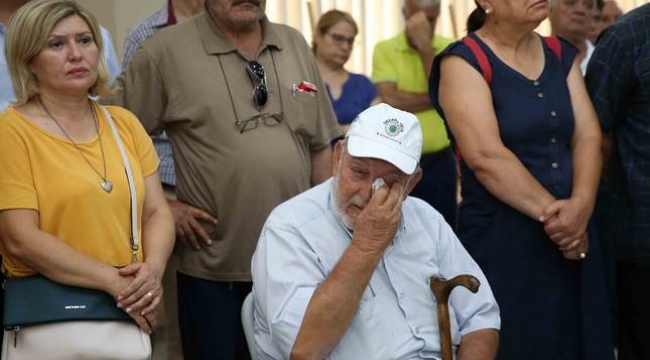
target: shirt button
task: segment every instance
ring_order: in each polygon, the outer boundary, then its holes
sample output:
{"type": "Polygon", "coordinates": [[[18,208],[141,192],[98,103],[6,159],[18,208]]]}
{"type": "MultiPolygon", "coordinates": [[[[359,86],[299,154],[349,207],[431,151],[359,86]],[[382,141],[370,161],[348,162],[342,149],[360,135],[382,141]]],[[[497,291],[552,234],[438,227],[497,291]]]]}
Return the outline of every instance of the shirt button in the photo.
{"type": "Polygon", "coordinates": [[[536,95],[540,98],[543,98],[544,97],[544,93],[541,92],[536,95]]]}
{"type": "Polygon", "coordinates": [[[534,81],[533,84],[535,86],[539,86],[539,82],[538,81],[534,81]]]}
{"type": "Polygon", "coordinates": [[[404,296],[405,296],[403,292],[400,293],[400,298],[402,298],[403,300],[404,296]]]}
{"type": "Polygon", "coordinates": [[[554,138],[550,138],[550,142],[554,144],[556,143],[556,138],[552,137],[554,138]]]}
{"type": "Polygon", "coordinates": [[[552,168],[554,169],[558,169],[559,165],[557,162],[553,162],[551,165],[552,168]]]}
{"type": "Polygon", "coordinates": [[[550,115],[553,117],[556,117],[557,115],[558,114],[554,111],[551,111],[550,115]]]}

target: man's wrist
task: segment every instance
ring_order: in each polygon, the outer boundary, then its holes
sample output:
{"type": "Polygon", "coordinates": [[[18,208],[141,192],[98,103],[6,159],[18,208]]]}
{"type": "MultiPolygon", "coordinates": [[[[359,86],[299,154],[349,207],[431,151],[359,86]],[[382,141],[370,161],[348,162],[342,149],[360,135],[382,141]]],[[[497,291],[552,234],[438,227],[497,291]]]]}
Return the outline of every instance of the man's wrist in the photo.
{"type": "Polygon", "coordinates": [[[385,246],[379,246],[377,241],[372,240],[360,235],[355,234],[351,241],[350,246],[356,253],[362,257],[366,257],[371,260],[381,257],[385,249],[385,246]]]}

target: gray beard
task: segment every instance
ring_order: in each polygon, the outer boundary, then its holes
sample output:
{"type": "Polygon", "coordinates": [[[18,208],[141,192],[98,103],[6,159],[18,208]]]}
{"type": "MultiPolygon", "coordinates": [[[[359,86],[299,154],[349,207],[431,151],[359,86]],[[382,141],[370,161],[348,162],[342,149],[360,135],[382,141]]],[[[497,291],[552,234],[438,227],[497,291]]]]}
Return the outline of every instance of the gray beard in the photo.
{"type": "Polygon", "coordinates": [[[334,204],[335,215],[344,227],[348,229],[348,230],[353,233],[354,227],[350,220],[345,213],[344,208],[340,201],[340,195],[338,187],[338,175],[333,176],[332,191],[332,197],[334,204]]]}

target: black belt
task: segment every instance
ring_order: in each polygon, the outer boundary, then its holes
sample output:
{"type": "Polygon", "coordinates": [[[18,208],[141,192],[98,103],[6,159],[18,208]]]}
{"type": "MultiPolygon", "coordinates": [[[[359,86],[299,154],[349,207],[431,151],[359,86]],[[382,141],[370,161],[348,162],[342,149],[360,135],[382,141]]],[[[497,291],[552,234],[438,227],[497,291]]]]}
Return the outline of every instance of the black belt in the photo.
{"type": "Polygon", "coordinates": [[[428,163],[432,163],[441,161],[448,158],[449,156],[453,155],[453,150],[449,146],[445,148],[431,153],[422,154],[420,160],[420,164],[423,165],[428,163]]]}

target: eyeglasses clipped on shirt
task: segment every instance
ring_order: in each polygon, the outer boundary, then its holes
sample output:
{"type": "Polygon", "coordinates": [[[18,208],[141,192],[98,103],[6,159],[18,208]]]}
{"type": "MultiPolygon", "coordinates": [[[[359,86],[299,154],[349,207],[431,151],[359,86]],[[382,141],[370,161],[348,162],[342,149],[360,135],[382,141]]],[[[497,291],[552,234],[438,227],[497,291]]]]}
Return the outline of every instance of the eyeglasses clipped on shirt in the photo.
{"type": "Polygon", "coordinates": [[[246,118],[242,120],[237,119],[235,123],[240,129],[240,133],[244,133],[246,131],[254,129],[258,126],[259,123],[263,121],[267,126],[271,126],[276,125],[282,122],[284,115],[283,111],[277,113],[272,113],[266,112],[257,114],[246,118]]]}
{"type": "MultiPolygon", "coordinates": [[[[266,74],[263,66],[258,61],[249,61],[246,66],[246,70],[253,86],[252,100],[255,108],[259,111],[265,106],[268,100],[268,91],[266,74]]],[[[240,128],[240,133],[256,128],[260,122],[264,121],[267,126],[272,126],[282,122],[284,115],[283,110],[278,113],[265,112],[256,114],[243,119],[237,119],[236,123],[240,128]]],[[[282,108],[282,97],[279,96],[281,110],[282,108]]]]}

